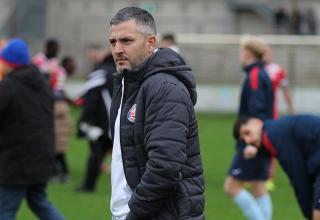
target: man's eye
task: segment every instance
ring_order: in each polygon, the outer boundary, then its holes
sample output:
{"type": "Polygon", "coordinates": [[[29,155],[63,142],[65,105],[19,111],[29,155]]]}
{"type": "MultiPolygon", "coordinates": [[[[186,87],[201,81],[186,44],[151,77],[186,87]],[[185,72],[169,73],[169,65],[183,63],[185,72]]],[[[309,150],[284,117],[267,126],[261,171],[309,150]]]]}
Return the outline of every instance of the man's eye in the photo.
{"type": "Polygon", "coordinates": [[[115,40],[110,40],[109,42],[111,46],[115,46],[116,42],[115,40]]]}
{"type": "Polygon", "coordinates": [[[132,42],[132,40],[130,39],[125,39],[124,38],[123,43],[128,44],[132,42]]]}

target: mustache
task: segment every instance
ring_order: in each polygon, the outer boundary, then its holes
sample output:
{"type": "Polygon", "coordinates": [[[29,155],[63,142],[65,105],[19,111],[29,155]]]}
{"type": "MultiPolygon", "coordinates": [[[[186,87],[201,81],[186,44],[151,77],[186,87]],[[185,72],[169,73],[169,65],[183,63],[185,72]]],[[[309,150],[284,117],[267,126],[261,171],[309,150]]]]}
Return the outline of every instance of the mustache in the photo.
{"type": "Polygon", "coordinates": [[[130,59],[126,56],[118,56],[120,57],[116,57],[115,61],[117,62],[120,61],[124,61],[125,60],[126,61],[130,59]]]}

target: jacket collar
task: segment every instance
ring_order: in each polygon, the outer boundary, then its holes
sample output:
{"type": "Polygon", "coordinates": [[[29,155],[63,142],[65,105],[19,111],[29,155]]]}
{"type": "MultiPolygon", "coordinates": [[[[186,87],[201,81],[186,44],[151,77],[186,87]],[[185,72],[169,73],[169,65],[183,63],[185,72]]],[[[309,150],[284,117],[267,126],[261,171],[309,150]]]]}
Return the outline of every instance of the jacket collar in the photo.
{"type": "Polygon", "coordinates": [[[257,67],[257,66],[261,68],[264,68],[264,65],[262,61],[258,60],[259,61],[255,61],[255,62],[244,67],[243,68],[243,69],[246,73],[250,73],[251,72],[253,68],[257,67]]]}
{"type": "Polygon", "coordinates": [[[272,143],[267,133],[267,128],[266,130],[265,122],[263,126],[262,139],[262,144],[266,150],[270,153],[272,157],[276,157],[277,155],[277,151],[275,147],[272,143]]]}

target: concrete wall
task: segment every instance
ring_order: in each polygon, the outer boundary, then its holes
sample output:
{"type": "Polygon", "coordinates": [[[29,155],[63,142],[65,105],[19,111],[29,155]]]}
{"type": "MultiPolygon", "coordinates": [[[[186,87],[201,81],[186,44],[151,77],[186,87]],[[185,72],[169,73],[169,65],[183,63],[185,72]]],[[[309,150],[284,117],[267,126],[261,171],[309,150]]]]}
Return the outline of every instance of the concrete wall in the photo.
{"type": "MultiPolygon", "coordinates": [[[[62,47],[61,55],[74,55],[78,64],[78,72],[83,75],[90,70],[85,54],[85,47],[93,43],[99,43],[108,47],[108,22],[114,13],[125,6],[138,6],[149,10],[154,16],[156,20],[159,34],[169,31],[173,31],[177,33],[201,33],[224,34],[250,33],[255,34],[272,34],[272,26],[262,18],[251,12],[236,13],[228,8],[225,0],[155,0],[151,1],[147,0],[47,0],[46,37],[54,37],[60,40],[62,47]]],[[[210,80],[215,82],[230,83],[236,82],[240,68],[238,62],[238,47],[233,45],[214,45],[180,44],[181,51],[195,70],[198,80],[210,80]]],[[[275,59],[295,73],[294,80],[302,80],[306,73],[309,80],[316,76],[319,65],[317,61],[318,48],[299,47],[295,48],[288,46],[276,48],[275,59]]],[[[14,4],[15,0],[0,0],[0,24],[5,21],[14,4]]],[[[293,0],[258,0],[274,7],[281,5],[290,10],[293,0]]],[[[320,1],[315,0],[298,1],[301,8],[308,8],[312,6],[320,15],[320,1]]],[[[31,42],[32,52],[35,53],[42,49],[43,42],[38,39],[31,42]]],[[[242,2],[259,2],[256,0],[236,0],[242,2]]]]}

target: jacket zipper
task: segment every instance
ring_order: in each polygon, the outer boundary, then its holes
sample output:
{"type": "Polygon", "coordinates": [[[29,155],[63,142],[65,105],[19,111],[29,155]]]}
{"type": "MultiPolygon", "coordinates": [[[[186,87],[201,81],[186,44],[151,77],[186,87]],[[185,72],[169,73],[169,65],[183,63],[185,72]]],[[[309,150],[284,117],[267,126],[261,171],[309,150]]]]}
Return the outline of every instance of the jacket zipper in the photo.
{"type": "Polygon", "coordinates": [[[120,119],[119,124],[119,134],[120,148],[122,160],[122,163],[127,184],[130,188],[132,190],[128,182],[127,174],[126,170],[126,166],[124,164],[124,156],[123,154],[121,140],[122,140],[121,129],[122,122],[121,124],[123,113],[123,109],[125,104],[126,98],[125,100],[126,95],[125,76],[123,78],[123,83],[120,84],[122,84],[121,91],[123,86],[123,91],[121,103],[120,119]]]}

